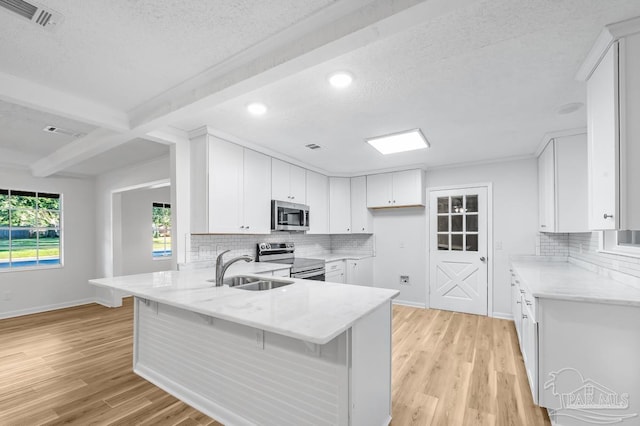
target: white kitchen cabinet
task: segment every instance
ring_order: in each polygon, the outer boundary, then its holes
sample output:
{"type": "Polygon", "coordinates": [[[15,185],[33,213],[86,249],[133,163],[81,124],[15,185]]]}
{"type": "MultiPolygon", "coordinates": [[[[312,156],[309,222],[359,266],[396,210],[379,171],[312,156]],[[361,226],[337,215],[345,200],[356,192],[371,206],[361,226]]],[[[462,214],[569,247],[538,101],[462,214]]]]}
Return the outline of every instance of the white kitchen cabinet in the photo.
{"type": "Polygon", "coordinates": [[[585,133],[554,137],[550,139],[538,159],[539,227],[539,232],[558,232],[563,233],[588,231],[588,214],[587,189],[585,183],[587,179],[587,137],[585,133]]]}
{"type": "Polygon", "coordinates": [[[589,228],[593,230],[640,229],[640,168],[636,166],[640,161],[640,121],[636,119],[640,112],[640,17],[623,22],[607,26],[598,39],[578,73],[577,79],[587,83],[588,163],[589,228]]]}
{"type": "Polygon", "coordinates": [[[270,234],[270,220],[271,166],[270,157],[206,134],[193,138],[191,149],[191,209],[192,215],[191,219],[192,233],[231,233],[270,234]]]}
{"type": "Polygon", "coordinates": [[[329,177],[329,228],[331,234],[340,234],[351,233],[351,190],[350,178],[329,177]]]}
{"type": "Polygon", "coordinates": [[[367,208],[373,208],[424,206],[426,201],[425,182],[424,171],[417,169],[404,171],[371,175],[367,175],[367,208]]]}
{"type": "Polygon", "coordinates": [[[304,204],[306,203],[306,171],[302,168],[274,158],[272,158],[272,174],[271,178],[272,192],[272,199],[304,204]]]}
{"type": "Polygon", "coordinates": [[[368,257],[370,258],[358,259],[359,260],[351,259],[346,260],[346,283],[365,286],[373,286],[373,257],[368,257]]]}
{"type": "Polygon", "coordinates": [[[321,174],[307,170],[306,173],[306,184],[307,204],[310,209],[310,228],[307,234],[329,234],[329,178],[321,174]]]}
{"type": "Polygon", "coordinates": [[[346,283],[345,262],[344,260],[325,262],[325,281],[330,282],[342,283],[346,283]]]}
{"type": "Polygon", "coordinates": [[[355,177],[350,179],[351,211],[351,233],[373,233],[373,220],[372,215],[367,206],[367,194],[366,190],[367,184],[365,175],[360,177],[355,177]]]}

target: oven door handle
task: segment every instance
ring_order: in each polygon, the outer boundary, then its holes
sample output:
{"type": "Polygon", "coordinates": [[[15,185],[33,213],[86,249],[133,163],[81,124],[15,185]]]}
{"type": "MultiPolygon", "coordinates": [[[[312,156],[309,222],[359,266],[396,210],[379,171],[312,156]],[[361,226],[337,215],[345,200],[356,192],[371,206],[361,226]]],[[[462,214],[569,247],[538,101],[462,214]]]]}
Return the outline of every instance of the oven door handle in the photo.
{"type": "Polygon", "coordinates": [[[322,269],[318,269],[311,271],[300,273],[296,273],[291,276],[292,278],[303,279],[316,276],[323,275],[324,275],[325,271],[323,267],[322,269]]]}

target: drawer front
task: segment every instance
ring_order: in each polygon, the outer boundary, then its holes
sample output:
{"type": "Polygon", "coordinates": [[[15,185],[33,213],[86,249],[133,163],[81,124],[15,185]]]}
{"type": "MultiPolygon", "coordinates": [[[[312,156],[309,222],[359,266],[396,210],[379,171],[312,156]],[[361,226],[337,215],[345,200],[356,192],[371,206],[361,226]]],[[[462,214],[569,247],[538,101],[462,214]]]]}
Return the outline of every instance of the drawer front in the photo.
{"type": "Polygon", "coordinates": [[[327,274],[330,273],[340,271],[338,272],[344,273],[345,269],[345,261],[333,261],[331,262],[326,262],[325,266],[325,270],[327,274]]]}

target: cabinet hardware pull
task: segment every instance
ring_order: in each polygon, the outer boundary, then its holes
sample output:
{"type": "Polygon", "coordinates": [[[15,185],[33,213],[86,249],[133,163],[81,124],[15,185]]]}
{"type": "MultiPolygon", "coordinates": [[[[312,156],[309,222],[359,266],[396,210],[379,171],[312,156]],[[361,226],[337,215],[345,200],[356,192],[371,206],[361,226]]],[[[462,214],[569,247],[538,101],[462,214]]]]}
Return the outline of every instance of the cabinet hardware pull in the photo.
{"type": "Polygon", "coordinates": [[[614,216],[615,215],[611,215],[604,213],[603,218],[605,219],[609,218],[613,218],[614,216]]]}
{"type": "Polygon", "coordinates": [[[524,292],[526,291],[521,289],[520,292],[522,294],[526,293],[524,292]]]}
{"type": "Polygon", "coordinates": [[[526,304],[526,305],[531,306],[532,304],[532,302],[528,300],[525,300],[526,304]]]}
{"type": "Polygon", "coordinates": [[[519,284],[520,282],[520,281],[516,279],[515,282],[519,284]]]}
{"type": "Polygon", "coordinates": [[[542,228],[545,228],[547,226],[545,225],[541,225],[542,228]]]}
{"type": "Polygon", "coordinates": [[[521,301],[519,300],[516,301],[517,304],[521,304],[521,301]]]}
{"type": "Polygon", "coordinates": [[[245,229],[249,229],[251,227],[247,226],[246,225],[245,229]]]}
{"type": "Polygon", "coordinates": [[[480,261],[484,262],[486,259],[483,255],[481,258],[480,256],[480,261]]]}
{"type": "Polygon", "coordinates": [[[526,314],[522,314],[522,318],[525,319],[529,318],[528,317],[526,314]]]}
{"type": "Polygon", "coordinates": [[[511,285],[513,287],[515,287],[515,283],[512,282],[511,285]]]}
{"type": "Polygon", "coordinates": [[[242,226],[241,225],[240,229],[244,229],[246,227],[242,226]]]}

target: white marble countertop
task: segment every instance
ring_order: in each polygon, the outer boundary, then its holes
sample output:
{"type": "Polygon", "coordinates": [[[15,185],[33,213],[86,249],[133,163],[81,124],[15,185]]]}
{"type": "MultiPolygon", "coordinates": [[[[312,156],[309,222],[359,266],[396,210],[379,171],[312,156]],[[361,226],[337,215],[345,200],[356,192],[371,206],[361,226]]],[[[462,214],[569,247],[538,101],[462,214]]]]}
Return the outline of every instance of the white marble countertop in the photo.
{"type": "Polygon", "coordinates": [[[603,303],[640,306],[640,286],[634,286],[588,270],[572,263],[555,259],[545,261],[531,258],[513,258],[512,263],[513,268],[521,280],[521,284],[525,285],[534,297],[556,299],[584,301],[603,303]]]}
{"type": "MultiPolygon", "coordinates": [[[[248,291],[226,286],[216,287],[208,280],[213,278],[214,272],[211,268],[181,271],[171,271],[89,280],[91,284],[115,289],[132,295],[210,316],[249,326],[317,344],[325,344],[349,328],[361,318],[399,294],[397,290],[295,279],[290,279],[294,284],[267,291],[248,291]]],[[[261,263],[250,263],[230,268],[225,277],[241,274],[254,275],[256,270],[262,268],[261,263]]],[[[270,270],[281,269],[270,264],[270,270]]]]}

